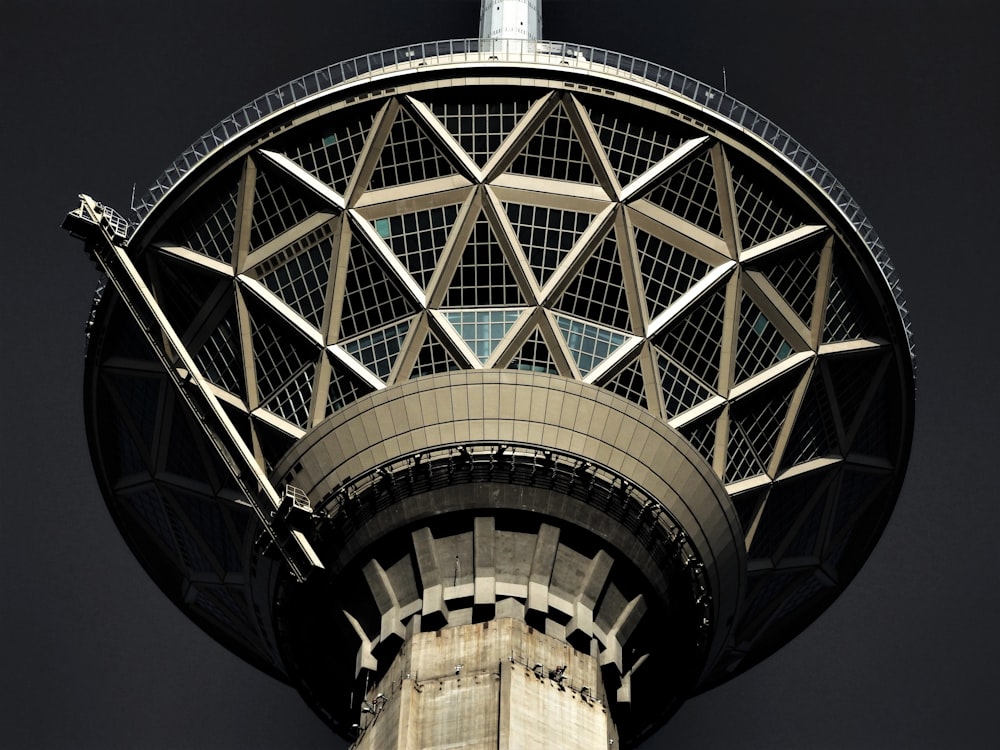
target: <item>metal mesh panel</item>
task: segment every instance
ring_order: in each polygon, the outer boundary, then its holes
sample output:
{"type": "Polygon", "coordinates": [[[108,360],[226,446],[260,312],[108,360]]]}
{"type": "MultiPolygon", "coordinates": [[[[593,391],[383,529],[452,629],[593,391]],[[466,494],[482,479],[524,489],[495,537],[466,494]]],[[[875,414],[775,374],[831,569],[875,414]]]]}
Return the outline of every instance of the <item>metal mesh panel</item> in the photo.
{"type": "Polygon", "coordinates": [[[806,391],[781,462],[782,469],[823,456],[839,454],[838,440],[831,406],[818,368],[812,374],[811,381],[806,391]]]}
{"type": "Polygon", "coordinates": [[[485,216],[480,216],[473,228],[445,298],[444,305],[450,307],[461,307],[523,305],[524,301],[513,274],[485,216]]]}
{"type": "Polygon", "coordinates": [[[727,458],[724,475],[724,482],[730,483],[765,473],[766,467],[754,450],[751,442],[741,425],[731,423],[727,448],[727,458]]]}
{"type": "Polygon", "coordinates": [[[730,153],[733,188],[742,248],[748,249],[805,224],[814,217],[789,188],[757,166],[730,153]]]}
{"type": "Polygon", "coordinates": [[[124,420],[119,414],[115,413],[113,418],[114,430],[118,444],[118,469],[120,477],[135,474],[144,474],[148,472],[145,462],[141,455],[138,447],[132,438],[124,420]]]}
{"type": "Polygon", "coordinates": [[[341,194],[345,192],[374,121],[374,110],[364,114],[359,120],[351,122],[334,122],[319,129],[314,136],[303,142],[297,142],[291,145],[287,155],[320,180],[341,194]]]}
{"type": "Polygon", "coordinates": [[[671,419],[715,395],[714,391],[687,371],[676,362],[654,348],[657,354],[657,360],[667,419],[671,419]]]}
{"type": "Polygon", "coordinates": [[[850,453],[858,453],[878,457],[889,457],[890,453],[887,427],[888,423],[888,391],[885,377],[877,387],[872,400],[862,420],[850,449],[850,453]]]}
{"type": "MultiPolygon", "coordinates": [[[[243,623],[249,625],[250,621],[248,607],[242,587],[238,586],[212,586],[211,589],[217,601],[224,605],[229,612],[233,614],[243,623]]],[[[201,589],[207,588],[202,584],[201,589]]]]}
{"type": "Polygon", "coordinates": [[[740,323],[735,368],[735,381],[740,382],[776,364],[794,353],[793,348],[783,337],[747,294],[743,293],[741,301],[740,323]]]}
{"type": "Polygon", "coordinates": [[[389,323],[417,312],[416,306],[382,266],[374,254],[361,244],[356,236],[351,243],[345,293],[340,320],[340,338],[346,339],[370,330],[383,327],[389,323]]]}
{"type": "MultiPolygon", "coordinates": [[[[209,555],[198,540],[194,537],[175,511],[167,514],[184,563],[189,569],[196,572],[216,574],[216,570],[209,555]]],[[[172,495],[164,491],[159,484],[157,486],[163,499],[176,509],[176,501],[172,495]]]]}
{"type": "Polygon", "coordinates": [[[240,397],[244,395],[244,382],[242,349],[239,338],[239,330],[234,310],[231,309],[215,328],[195,356],[195,360],[204,377],[214,384],[240,397]]]}
{"type": "Polygon", "coordinates": [[[269,316],[261,310],[252,315],[252,336],[258,392],[261,404],[267,402],[294,374],[298,374],[308,361],[314,361],[317,357],[317,352],[310,343],[302,340],[298,333],[269,320],[269,316]]]}
{"type": "Polygon", "coordinates": [[[515,203],[504,203],[504,208],[518,237],[519,242],[540,286],[544,285],[593,218],[594,214],[515,203]]]}
{"type": "Polygon", "coordinates": [[[807,326],[811,325],[814,300],[815,296],[821,251],[821,246],[798,248],[790,253],[780,253],[775,257],[765,257],[760,265],[761,269],[769,281],[807,326]]]}
{"type": "Polygon", "coordinates": [[[455,169],[435,143],[422,131],[418,123],[404,110],[400,109],[383,148],[369,185],[369,189],[378,189],[456,174],[455,169]]]}
{"type": "Polygon", "coordinates": [[[700,419],[680,427],[679,431],[688,441],[691,445],[707,462],[711,466],[714,460],[717,424],[719,413],[700,419]]]}
{"type": "Polygon", "coordinates": [[[819,575],[815,573],[798,583],[786,593],[781,605],[774,615],[773,622],[777,623],[787,615],[801,611],[810,603],[833,592],[832,587],[820,579],[819,575]]]}
{"type": "Polygon", "coordinates": [[[595,175],[562,104],[560,104],[549,116],[535,135],[529,140],[524,149],[514,160],[508,171],[515,174],[581,183],[596,183],[595,175]]]}
{"type": "Polygon", "coordinates": [[[822,363],[829,373],[833,391],[844,430],[849,432],[858,413],[859,409],[873,382],[884,353],[880,351],[875,351],[835,357],[823,357],[822,363]]]}
{"type": "Polygon", "coordinates": [[[173,408],[165,467],[167,471],[173,473],[196,480],[200,479],[206,475],[205,464],[202,455],[202,442],[196,438],[186,415],[186,409],[182,408],[178,403],[173,408]]]}
{"type": "Polygon", "coordinates": [[[256,177],[250,239],[251,249],[257,249],[290,228],[298,224],[321,208],[319,199],[296,184],[287,184],[280,174],[270,172],[265,168],[259,168],[256,177]]]}
{"type": "Polygon", "coordinates": [[[500,145],[532,105],[531,99],[515,100],[492,99],[484,101],[446,102],[448,101],[428,102],[432,111],[463,148],[480,166],[484,166],[500,145]]]}
{"type": "Polygon", "coordinates": [[[191,604],[193,608],[212,621],[227,626],[230,630],[241,632],[236,620],[225,606],[216,601],[210,594],[206,593],[203,589],[208,587],[200,583],[195,585],[196,596],[191,604]]]}
{"type": "Polygon", "coordinates": [[[587,98],[587,108],[591,121],[620,184],[625,186],[660,161],[683,142],[684,138],[679,133],[667,132],[644,121],[644,112],[638,108],[617,106],[605,100],[587,98]]]}
{"type": "Polygon", "coordinates": [[[628,399],[646,409],[648,404],[645,392],[645,384],[640,361],[636,360],[622,371],[619,375],[603,386],[613,392],[628,399]]]}
{"type": "Polygon", "coordinates": [[[730,410],[730,439],[726,475],[726,482],[734,481],[765,472],[774,454],[777,439],[785,418],[793,390],[797,383],[796,377],[786,377],[734,403],[730,410]]]}
{"type": "Polygon", "coordinates": [[[157,273],[154,291],[158,303],[170,321],[175,332],[183,338],[190,334],[192,325],[199,316],[205,315],[207,303],[221,283],[228,283],[223,277],[162,252],[155,258],[157,273]]]}
{"type": "Polygon", "coordinates": [[[584,265],[582,269],[555,303],[554,309],[607,326],[625,330],[631,330],[631,324],[622,268],[619,260],[617,244],[612,233],[604,239],[584,265]]]}
{"type": "Polygon", "coordinates": [[[744,537],[748,534],[761,502],[765,499],[770,490],[770,486],[759,489],[741,493],[735,495],[731,495],[731,500],[736,510],[744,537]]]}
{"type": "Polygon", "coordinates": [[[859,514],[863,513],[871,501],[878,497],[886,482],[886,474],[844,469],[839,490],[836,495],[836,503],[832,521],[830,538],[834,542],[841,535],[849,532],[859,514]]]}
{"type": "Polygon", "coordinates": [[[403,342],[410,328],[412,320],[405,320],[342,344],[344,349],[384,382],[388,379],[403,342]]]}
{"type": "Polygon", "coordinates": [[[536,329],[527,339],[509,365],[507,369],[516,369],[528,371],[558,374],[558,370],[540,331],[536,329]]]}
{"type": "Polygon", "coordinates": [[[266,401],[262,404],[263,408],[304,429],[308,427],[309,419],[309,410],[315,374],[315,362],[308,362],[286,382],[266,401]]]}
{"type": "Polygon", "coordinates": [[[715,186],[714,169],[709,151],[705,151],[668,177],[648,194],[648,198],[651,202],[697,226],[717,236],[721,236],[722,229],[718,197],[715,186]]]}
{"type": "Polygon", "coordinates": [[[828,297],[823,338],[823,342],[836,342],[868,337],[876,333],[866,306],[858,295],[852,276],[847,270],[847,258],[835,255],[828,297]]]}
{"type": "Polygon", "coordinates": [[[636,229],[635,234],[649,316],[655,317],[706,275],[712,267],[708,264],[686,253],[674,246],[640,229],[636,229]]]}
{"type": "Polygon", "coordinates": [[[331,371],[331,379],[329,387],[325,414],[328,417],[372,391],[372,387],[363,382],[335,358],[330,355],[331,371]]]}
{"type": "Polygon", "coordinates": [[[145,523],[149,531],[171,552],[179,558],[180,554],[173,536],[172,526],[159,494],[155,489],[142,489],[127,495],[120,496],[128,505],[145,523]]]}
{"type": "Polygon", "coordinates": [[[281,458],[292,446],[296,442],[295,438],[257,419],[253,419],[253,425],[263,456],[266,470],[271,471],[281,458]]]}
{"type": "MultiPolygon", "coordinates": [[[[788,538],[796,522],[805,511],[815,493],[827,478],[827,474],[822,472],[808,474],[803,477],[776,484],[772,487],[762,513],[749,553],[749,558],[774,558],[788,538]]],[[[817,503],[810,511],[810,515],[822,517],[823,503],[817,503]]]]}
{"type": "Polygon", "coordinates": [[[236,210],[239,189],[237,175],[230,172],[214,184],[199,191],[197,198],[188,201],[175,220],[170,221],[158,235],[158,241],[171,242],[225,263],[231,263],[232,258],[236,210]]]}
{"type": "Polygon", "coordinates": [[[139,437],[147,450],[153,445],[160,392],[161,378],[156,376],[146,377],[106,371],[105,377],[122,401],[123,413],[128,414],[139,432],[139,437]]]}
{"type": "Polygon", "coordinates": [[[653,338],[654,342],[666,354],[705,384],[716,389],[718,382],[720,354],[726,296],[723,288],[707,296],[684,315],[680,320],[672,321],[668,328],[653,338]]]}
{"type": "Polygon", "coordinates": [[[763,573],[753,577],[754,580],[750,581],[752,588],[747,600],[748,604],[742,619],[738,640],[746,640],[756,635],[747,629],[756,624],[783,602],[786,590],[801,583],[811,574],[796,570],[763,573]]]}
{"type": "Polygon", "coordinates": [[[236,548],[220,507],[217,503],[207,498],[177,491],[173,491],[173,498],[189,521],[195,526],[218,563],[228,572],[239,572],[243,568],[238,550],[236,548]]]}
{"type": "Polygon", "coordinates": [[[324,309],[327,285],[329,278],[331,260],[335,251],[332,227],[327,226],[307,243],[308,247],[275,269],[262,275],[261,280],[265,286],[316,328],[321,328],[324,309]]]}
{"type": "Polygon", "coordinates": [[[498,309],[486,310],[471,310],[447,311],[444,316],[481,362],[485,363],[492,354],[494,350],[523,312],[519,309],[498,309]]]}
{"type": "Polygon", "coordinates": [[[462,369],[462,368],[432,332],[428,331],[425,341],[421,348],[411,374],[411,378],[416,378],[428,375],[462,369]]]}
{"type": "Polygon", "coordinates": [[[621,346],[627,339],[627,335],[582,321],[560,315],[555,315],[557,326],[565,341],[570,352],[580,371],[583,378],[621,346]]]}
{"type": "Polygon", "coordinates": [[[460,204],[453,204],[400,215],[375,219],[374,224],[377,233],[383,238],[420,286],[425,289],[434,271],[458,214],[460,204]]]}

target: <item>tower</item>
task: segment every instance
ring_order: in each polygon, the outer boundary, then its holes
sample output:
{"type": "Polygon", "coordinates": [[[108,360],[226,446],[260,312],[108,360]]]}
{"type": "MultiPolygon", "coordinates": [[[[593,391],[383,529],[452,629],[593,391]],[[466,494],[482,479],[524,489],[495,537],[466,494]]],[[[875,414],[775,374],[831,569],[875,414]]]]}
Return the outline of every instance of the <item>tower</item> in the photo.
{"type": "Polygon", "coordinates": [[[835,596],[867,555],[895,497],[908,449],[912,395],[908,339],[887,260],[859,211],[812,157],[767,121],[718,92],[665,69],[583,46],[538,42],[475,40],[409,47],[334,66],[275,91],[232,117],[193,149],[141,207],[138,227],[116,226],[111,213],[88,201],[70,223],[111,273],[114,290],[97,307],[88,363],[90,438],[103,488],[126,537],[163,589],[213,635],[256,665],[294,683],[331,726],[373,748],[401,729],[469,743],[473,718],[496,716],[481,727],[539,735],[555,714],[590,730],[588,741],[636,744],[686,697],[745,669],[799,630],[835,596]],[[429,710],[436,689],[450,708],[429,710]]]}

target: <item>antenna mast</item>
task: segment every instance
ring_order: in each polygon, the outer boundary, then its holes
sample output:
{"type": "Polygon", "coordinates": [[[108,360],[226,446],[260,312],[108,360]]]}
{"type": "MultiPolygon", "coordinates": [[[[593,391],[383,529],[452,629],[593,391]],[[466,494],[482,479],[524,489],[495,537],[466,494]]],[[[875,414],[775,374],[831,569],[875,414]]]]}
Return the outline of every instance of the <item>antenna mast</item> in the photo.
{"type": "Polygon", "coordinates": [[[480,39],[515,39],[535,41],[541,38],[542,30],[541,0],[482,0],[480,34],[480,39]]]}

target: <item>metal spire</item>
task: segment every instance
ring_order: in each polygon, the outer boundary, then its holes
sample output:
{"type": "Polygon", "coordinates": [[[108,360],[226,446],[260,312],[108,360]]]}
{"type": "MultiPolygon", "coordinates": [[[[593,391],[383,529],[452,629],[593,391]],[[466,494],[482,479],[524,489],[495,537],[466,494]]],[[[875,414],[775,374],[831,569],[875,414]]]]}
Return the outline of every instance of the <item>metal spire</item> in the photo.
{"type": "Polygon", "coordinates": [[[541,38],[542,28],[541,0],[482,0],[480,34],[480,39],[518,39],[535,41],[541,38]]]}

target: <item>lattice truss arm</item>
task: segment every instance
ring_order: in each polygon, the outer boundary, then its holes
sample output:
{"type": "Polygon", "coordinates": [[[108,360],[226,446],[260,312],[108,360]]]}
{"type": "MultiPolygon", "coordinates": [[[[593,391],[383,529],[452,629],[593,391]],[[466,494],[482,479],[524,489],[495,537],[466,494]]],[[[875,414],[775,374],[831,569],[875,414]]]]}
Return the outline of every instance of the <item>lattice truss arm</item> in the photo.
{"type": "MultiPolygon", "coordinates": [[[[843,243],[802,196],[739,150],[667,117],[645,118],[637,107],[593,95],[473,88],[459,97],[438,92],[356,107],[281,136],[202,187],[211,215],[179,215],[160,230],[149,255],[154,289],[167,298],[181,285],[209,300],[178,329],[220,401],[244,416],[256,460],[267,469],[294,439],[362,395],[411,378],[458,368],[513,368],[552,372],[600,385],[649,409],[683,433],[750,510],[740,511],[751,553],[776,510],[782,486],[817,475],[838,486],[855,470],[886,476],[893,455],[884,426],[885,377],[894,354],[865,278],[843,243]]],[[[840,495],[831,488],[827,498],[807,502],[822,522],[840,495]]],[[[812,554],[829,559],[834,543],[821,527],[812,554]]],[[[790,542],[787,536],[765,558],[777,566],[790,542]]]]}

